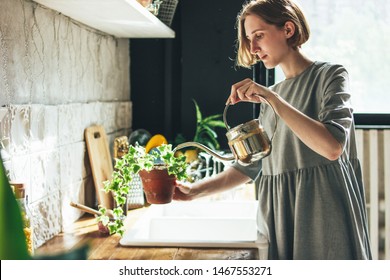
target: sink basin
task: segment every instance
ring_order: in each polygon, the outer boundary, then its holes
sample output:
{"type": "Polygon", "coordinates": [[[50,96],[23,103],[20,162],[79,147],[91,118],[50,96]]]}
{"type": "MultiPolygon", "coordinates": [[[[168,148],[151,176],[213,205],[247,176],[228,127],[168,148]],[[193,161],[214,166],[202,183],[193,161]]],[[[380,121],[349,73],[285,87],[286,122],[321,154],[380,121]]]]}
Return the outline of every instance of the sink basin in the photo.
{"type": "Polygon", "coordinates": [[[259,252],[259,259],[267,259],[268,242],[258,234],[256,221],[257,209],[257,201],[203,201],[181,202],[175,201],[169,204],[157,205],[151,205],[132,227],[126,230],[120,241],[121,246],[153,246],[176,247],[203,247],[232,248],[258,248],[259,252]]]}

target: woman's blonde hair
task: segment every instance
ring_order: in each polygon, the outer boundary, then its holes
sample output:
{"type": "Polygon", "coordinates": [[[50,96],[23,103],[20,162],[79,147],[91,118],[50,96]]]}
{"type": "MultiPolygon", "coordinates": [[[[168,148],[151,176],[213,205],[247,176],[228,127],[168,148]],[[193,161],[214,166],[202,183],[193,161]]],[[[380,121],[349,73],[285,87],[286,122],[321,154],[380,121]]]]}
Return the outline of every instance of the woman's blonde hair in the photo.
{"type": "Polygon", "coordinates": [[[266,23],[274,25],[282,29],[287,21],[291,21],[295,27],[295,31],[292,37],[287,40],[288,45],[295,49],[299,48],[303,44],[309,39],[310,31],[307,21],[302,11],[297,4],[290,0],[254,0],[246,3],[238,15],[236,24],[237,24],[238,35],[237,42],[237,56],[236,65],[249,68],[258,62],[258,58],[250,53],[250,43],[246,36],[244,26],[245,20],[248,15],[255,15],[261,17],[266,23]]]}

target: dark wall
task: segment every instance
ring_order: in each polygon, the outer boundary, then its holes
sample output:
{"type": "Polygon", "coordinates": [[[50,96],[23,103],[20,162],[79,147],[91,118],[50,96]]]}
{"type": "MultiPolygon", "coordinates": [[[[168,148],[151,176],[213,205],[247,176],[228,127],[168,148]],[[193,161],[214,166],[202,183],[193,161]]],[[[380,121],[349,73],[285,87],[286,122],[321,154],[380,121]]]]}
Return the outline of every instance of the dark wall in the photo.
{"type": "MultiPolygon", "coordinates": [[[[182,133],[190,141],[195,133],[196,119],[195,110],[192,98],[197,101],[204,116],[223,113],[226,100],[230,92],[231,85],[247,77],[252,77],[252,69],[235,68],[235,46],[236,34],[235,23],[236,17],[243,4],[242,0],[227,1],[219,0],[210,0],[191,1],[181,0],[179,4],[171,27],[176,33],[176,37],[172,39],[132,39],[130,43],[131,67],[131,98],[133,102],[133,129],[145,128],[153,134],[162,133],[171,141],[178,133],[182,133]]],[[[228,109],[228,122],[233,126],[248,120],[252,118],[252,104],[241,104],[228,109]]],[[[219,141],[223,147],[227,147],[225,134],[226,130],[219,129],[219,141]]]]}
{"type": "MultiPolygon", "coordinates": [[[[197,101],[204,115],[209,115],[219,113],[223,113],[225,107],[225,103],[230,93],[231,85],[247,77],[251,77],[253,71],[246,69],[237,69],[235,66],[236,17],[242,6],[243,1],[183,1],[181,13],[182,33],[182,100],[181,107],[183,108],[182,117],[182,130],[185,135],[192,136],[195,130],[195,122],[196,118],[194,108],[192,101],[193,98],[197,101]]],[[[227,131],[221,129],[219,138],[221,145],[225,142],[226,138],[223,134],[227,131]]],[[[228,115],[230,121],[233,115],[236,108],[229,108],[228,115]]],[[[249,106],[240,106],[240,112],[246,110],[242,107],[249,108],[249,106]]],[[[251,111],[247,109],[247,113],[251,116],[251,111]]]]}
{"type": "Polygon", "coordinates": [[[130,45],[131,62],[131,67],[130,71],[131,75],[130,79],[131,89],[131,99],[133,103],[133,130],[140,128],[144,128],[154,133],[163,132],[164,127],[162,122],[165,114],[163,105],[165,100],[164,93],[164,40],[131,40],[130,45]]]}

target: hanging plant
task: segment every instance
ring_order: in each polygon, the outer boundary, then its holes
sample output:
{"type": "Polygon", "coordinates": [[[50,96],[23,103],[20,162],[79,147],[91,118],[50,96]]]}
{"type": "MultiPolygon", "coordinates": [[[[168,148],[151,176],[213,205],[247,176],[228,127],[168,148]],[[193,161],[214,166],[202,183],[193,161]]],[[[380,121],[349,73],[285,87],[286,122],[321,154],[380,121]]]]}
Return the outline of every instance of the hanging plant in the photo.
{"type": "Polygon", "coordinates": [[[116,159],[115,170],[112,175],[112,179],[108,181],[104,182],[104,190],[113,194],[117,207],[113,209],[113,212],[115,219],[111,219],[107,214],[107,209],[100,207],[99,211],[103,214],[96,219],[108,228],[110,234],[119,233],[117,234],[123,235],[124,229],[123,205],[125,205],[127,196],[130,190],[130,183],[136,175],[137,175],[142,171],[150,172],[155,169],[160,170],[166,170],[167,174],[173,176],[178,180],[185,180],[188,176],[186,172],[188,164],[187,164],[183,155],[175,156],[171,144],[163,144],[153,149],[148,153],[143,146],[139,146],[136,142],[135,146],[131,145],[129,147],[128,153],[119,159],[116,159]]]}

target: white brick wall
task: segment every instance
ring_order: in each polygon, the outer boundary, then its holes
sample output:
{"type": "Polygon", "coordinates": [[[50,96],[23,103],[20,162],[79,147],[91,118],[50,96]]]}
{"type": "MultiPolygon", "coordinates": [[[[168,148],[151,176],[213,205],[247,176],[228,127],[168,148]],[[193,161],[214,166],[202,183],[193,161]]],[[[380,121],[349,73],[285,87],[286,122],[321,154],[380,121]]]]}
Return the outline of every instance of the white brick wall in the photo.
{"type": "Polygon", "coordinates": [[[110,147],[115,136],[128,135],[131,128],[132,105],[130,99],[129,58],[129,41],[103,35],[66,17],[30,1],[1,0],[0,19],[0,142],[1,154],[10,180],[25,182],[30,206],[33,214],[35,246],[39,246],[59,232],[64,230],[82,215],[80,211],[69,206],[70,200],[95,207],[95,192],[84,137],[85,128],[97,124],[103,125],[110,140],[110,147]]]}

